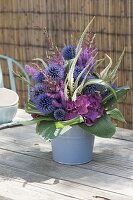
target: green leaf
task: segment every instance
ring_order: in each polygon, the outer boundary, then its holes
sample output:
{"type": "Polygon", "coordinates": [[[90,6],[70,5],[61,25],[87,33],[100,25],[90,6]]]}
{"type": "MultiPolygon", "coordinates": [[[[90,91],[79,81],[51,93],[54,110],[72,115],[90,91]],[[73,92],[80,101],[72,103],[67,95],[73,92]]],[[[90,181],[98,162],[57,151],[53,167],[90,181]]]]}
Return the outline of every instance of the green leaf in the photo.
{"type": "Polygon", "coordinates": [[[26,104],[25,111],[30,114],[35,114],[44,115],[42,113],[37,110],[34,104],[30,101],[29,100],[26,104]]]}
{"type": "Polygon", "coordinates": [[[70,94],[72,97],[73,91],[74,80],[73,75],[76,63],[79,57],[82,50],[83,49],[80,49],[77,54],[73,60],[71,67],[68,73],[68,83],[70,91],[70,94]]]}
{"type": "Polygon", "coordinates": [[[121,113],[119,109],[115,108],[112,110],[110,110],[106,112],[109,116],[110,115],[111,118],[116,119],[123,122],[126,122],[124,117],[122,113],[121,113]]]}
{"type": "Polygon", "coordinates": [[[39,58],[34,58],[36,59],[31,59],[35,61],[40,61],[43,65],[45,67],[49,66],[48,65],[43,59],[39,58]]]}
{"type": "Polygon", "coordinates": [[[107,97],[103,99],[102,103],[105,108],[111,105],[112,105],[117,101],[123,97],[125,95],[126,95],[130,88],[128,87],[130,86],[122,86],[124,87],[120,87],[116,90],[115,91],[117,98],[117,99],[116,101],[116,97],[115,99],[112,93],[107,96],[107,97]]]}
{"type": "Polygon", "coordinates": [[[72,128],[71,126],[67,126],[62,129],[58,129],[55,127],[55,123],[51,122],[42,121],[38,123],[36,127],[36,133],[43,137],[45,140],[54,139],[54,138],[67,132],[68,130],[72,128]]]}
{"type": "Polygon", "coordinates": [[[110,77],[112,81],[114,80],[118,69],[121,63],[123,56],[124,56],[125,48],[124,49],[117,62],[115,66],[111,71],[109,74],[109,78],[110,77]]]}
{"type": "Polygon", "coordinates": [[[93,134],[97,136],[105,138],[109,138],[112,137],[115,133],[116,129],[115,125],[111,122],[111,120],[110,116],[106,115],[105,115],[99,119],[93,126],[88,126],[83,123],[82,123],[78,125],[89,133],[93,134]]]}
{"type": "Polygon", "coordinates": [[[89,28],[91,24],[95,18],[95,16],[94,16],[85,29],[82,34],[80,38],[76,49],[77,54],[81,48],[82,44],[86,34],[87,33],[89,28]]]}
{"type": "MultiPolygon", "coordinates": [[[[55,124],[53,122],[39,121],[41,122],[37,123],[36,129],[36,133],[43,137],[44,139],[49,140],[47,139],[52,139],[56,137],[54,134],[56,130],[55,124]]],[[[56,134],[57,136],[57,133],[56,134]]]]}
{"type": "Polygon", "coordinates": [[[109,60],[109,64],[108,65],[100,74],[101,79],[106,80],[108,80],[108,75],[109,71],[112,66],[112,59],[106,54],[105,53],[106,56],[109,60]]]}
{"type": "Polygon", "coordinates": [[[104,86],[110,90],[112,95],[117,99],[116,93],[114,89],[107,83],[100,79],[94,79],[90,81],[87,81],[85,85],[84,84],[84,89],[87,85],[96,84],[103,85],[104,86]]]}
{"type": "Polygon", "coordinates": [[[30,125],[35,124],[41,121],[54,121],[56,120],[52,117],[46,116],[39,116],[41,117],[37,117],[31,120],[27,121],[22,121],[22,123],[20,124],[25,125],[30,125]]]}
{"type": "Polygon", "coordinates": [[[61,121],[55,122],[55,124],[56,128],[61,129],[59,128],[64,128],[66,126],[70,126],[76,124],[78,124],[84,122],[84,120],[82,116],[77,116],[79,117],[76,117],[70,120],[65,121],[61,121]]]}

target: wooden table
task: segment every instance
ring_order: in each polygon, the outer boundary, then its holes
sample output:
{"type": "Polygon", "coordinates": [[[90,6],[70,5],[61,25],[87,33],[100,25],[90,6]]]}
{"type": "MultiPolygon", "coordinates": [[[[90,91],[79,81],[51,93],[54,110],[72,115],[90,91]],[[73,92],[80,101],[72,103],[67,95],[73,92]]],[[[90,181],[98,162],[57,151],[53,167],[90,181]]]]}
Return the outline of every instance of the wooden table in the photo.
{"type": "MultiPolygon", "coordinates": [[[[75,166],[62,165],[52,161],[51,148],[50,143],[45,141],[35,134],[35,126],[20,127],[15,127],[1,130],[0,133],[0,200],[73,200],[133,200],[133,131],[119,128],[114,138],[108,139],[96,138],[95,143],[93,158],[92,162],[83,165],[75,166]]],[[[26,118],[29,116],[23,111],[19,109],[18,116],[26,118]]]]}

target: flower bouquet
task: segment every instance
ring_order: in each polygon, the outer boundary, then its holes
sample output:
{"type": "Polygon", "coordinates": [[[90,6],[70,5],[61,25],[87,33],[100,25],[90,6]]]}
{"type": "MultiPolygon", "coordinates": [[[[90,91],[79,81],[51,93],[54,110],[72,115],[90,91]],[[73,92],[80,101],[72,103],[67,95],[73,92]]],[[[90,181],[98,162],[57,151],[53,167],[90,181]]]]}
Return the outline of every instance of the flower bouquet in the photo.
{"type": "Polygon", "coordinates": [[[124,52],[124,50],[116,63],[112,65],[112,59],[105,53],[105,58],[97,59],[98,51],[95,45],[95,34],[88,31],[89,28],[94,18],[93,18],[88,25],[82,34],[77,44],[66,45],[60,52],[57,47],[53,43],[45,28],[43,31],[49,43],[50,47],[45,60],[39,58],[33,59],[34,63],[25,66],[25,69],[32,79],[33,85],[31,83],[30,96],[26,106],[26,112],[31,114],[33,118],[31,121],[25,122],[25,124],[31,124],[36,123],[36,132],[45,139],[52,141],[53,150],[57,151],[54,155],[54,159],[59,162],[65,163],[76,164],[83,163],[91,160],[91,154],[93,146],[94,139],[94,135],[105,138],[112,137],[116,130],[116,126],[112,123],[111,118],[124,122],[126,122],[121,112],[116,107],[119,100],[126,94],[129,89],[128,85],[119,87],[115,83],[117,78],[116,73],[120,65],[124,52]],[[108,61],[108,65],[99,74],[97,71],[98,66],[102,65],[106,58],[108,61]],[[56,157],[61,157],[61,159],[72,159],[69,161],[63,161],[56,157]],[[86,153],[86,157],[83,161],[82,159],[86,153]],[[69,144],[68,139],[73,142],[69,144]],[[79,134],[76,139],[75,134],[79,134]],[[81,161],[77,160],[80,156],[81,161]],[[87,144],[86,141],[92,141],[87,144]],[[73,143],[77,141],[78,138],[78,143],[73,143]],[[79,137],[82,133],[81,139],[79,137]],[[55,155],[57,152],[59,155],[55,155]]]}

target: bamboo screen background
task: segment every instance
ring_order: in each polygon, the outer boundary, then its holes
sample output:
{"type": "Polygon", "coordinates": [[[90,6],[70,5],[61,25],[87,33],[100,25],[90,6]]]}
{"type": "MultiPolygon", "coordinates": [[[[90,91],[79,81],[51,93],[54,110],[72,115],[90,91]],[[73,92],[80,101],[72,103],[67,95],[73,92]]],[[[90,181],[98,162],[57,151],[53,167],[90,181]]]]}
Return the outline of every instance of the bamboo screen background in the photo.
{"type": "MultiPolygon", "coordinates": [[[[132,50],[133,44],[133,1],[131,0],[60,0],[0,0],[0,54],[6,55],[12,57],[22,64],[30,62],[32,58],[37,57],[43,58],[47,45],[41,31],[39,29],[34,31],[34,26],[45,26],[59,48],[66,44],[68,44],[72,41],[70,36],[73,32],[74,38],[80,34],[95,14],[96,18],[93,26],[93,30],[97,35],[96,43],[100,53],[103,57],[104,51],[116,61],[125,46],[126,50],[125,55],[118,73],[119,77],[118,81],[119,85],[124,85],[128,84],[131,88],[129,95],[123,103],[120,103],[119,107],[125,116],[127,121],[127,124],[118,123],[118,126],[125,127],[133,130],[133,70],[132,65],[133,61],[132,57],[133,49],[132,50]]],[[[23,107],[26,100],[26,95],[25,88],[18,79],[17,82],[17,86],[20,97],[20,106],[23,107]]],[[[2,63],[6,87],[9,87],[8,78],[8,72],[6,68],[6,64],[2,63]]]]}

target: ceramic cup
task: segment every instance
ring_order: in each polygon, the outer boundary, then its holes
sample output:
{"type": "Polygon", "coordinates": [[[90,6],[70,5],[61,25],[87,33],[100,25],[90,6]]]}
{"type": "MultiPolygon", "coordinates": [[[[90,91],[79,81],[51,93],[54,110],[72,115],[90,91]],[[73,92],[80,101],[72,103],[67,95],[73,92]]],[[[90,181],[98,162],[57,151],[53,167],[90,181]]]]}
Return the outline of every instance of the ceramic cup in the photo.
{"type": "Polygon", "coordinates": [[[0,88],[0,124],[11,122],[15,116],[17,112],[18,106],[19,97],[18,97],[17,93],[11,90],[4,88],[0,88]]]}

